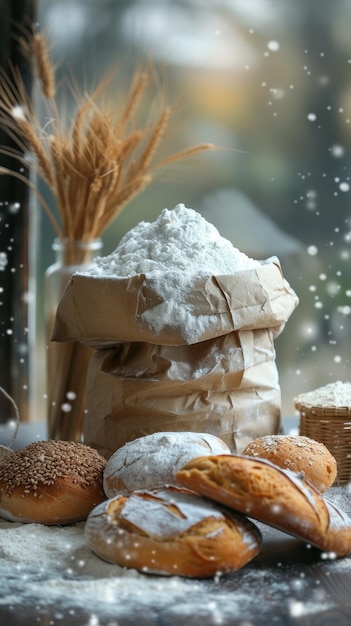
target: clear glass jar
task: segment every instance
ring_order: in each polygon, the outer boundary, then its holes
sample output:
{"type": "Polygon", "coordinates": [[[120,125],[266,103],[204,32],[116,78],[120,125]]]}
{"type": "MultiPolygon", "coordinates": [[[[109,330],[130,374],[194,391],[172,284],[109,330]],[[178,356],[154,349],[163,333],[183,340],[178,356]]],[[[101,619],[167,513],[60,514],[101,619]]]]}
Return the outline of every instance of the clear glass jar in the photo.
{"type": "Polygon", "coordinates": [[[44,286],[45,292],[44,298],[46,331],[46,367],[47,412],[48,438],[53,439],[64,439],[82,442],[85,407],[85,390],[86,372],[93,350],[77,342],[67,343],[51,342],[51,336],[59,300],[69,280],[74,272],[88,268],[102,249],[102,242],[100,238],[89,241],[73,241],[66,239],[55,239],[52,247],[56,254],[55,263],[46,270],[44,286]]]}

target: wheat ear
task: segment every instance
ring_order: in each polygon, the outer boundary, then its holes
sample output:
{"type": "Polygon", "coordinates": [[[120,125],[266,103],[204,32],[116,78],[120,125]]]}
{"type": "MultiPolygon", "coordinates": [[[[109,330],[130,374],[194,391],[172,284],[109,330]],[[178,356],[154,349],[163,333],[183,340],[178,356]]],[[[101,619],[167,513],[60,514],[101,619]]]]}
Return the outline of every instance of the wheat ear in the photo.
{"type": "Polygon", "coordinates": [[[164,159],[159,163],[155,167],[155,169],[159,169],[170,163],[192,156],[197,153],[202,152],[207,150],[211,150],[215,149],[215,145],[211,143],[203,143],[181,151],[170,156],[164,159]]]}
{"type": "Polygon", "coordinates": [[[42,91],[46,98],[53,100],[56,94],[55,71],[50,56],[46,40],[39,32],[33,36],[31,48],[32,48],[33,59],[35,63],[38,77],[41,83],[42,91]]]}

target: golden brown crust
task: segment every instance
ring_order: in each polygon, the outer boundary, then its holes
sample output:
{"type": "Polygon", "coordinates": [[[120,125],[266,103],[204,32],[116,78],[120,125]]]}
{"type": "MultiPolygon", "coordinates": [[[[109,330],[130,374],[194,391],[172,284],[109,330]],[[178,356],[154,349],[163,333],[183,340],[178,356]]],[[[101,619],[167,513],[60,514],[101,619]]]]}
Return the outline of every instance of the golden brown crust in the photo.
{"type": "Polygon", "coordinates": [[[34,443],[14,453],[0,464],[0,516],[12,521],[33,522],[47,524],[65,524],[85,520],[92,508],[105,499],[102,484],[103,471],[106,461],[96,451],[83,444],[65,441],[44,441],[34,443]]]}
{"type": "Polygon", "coordinates": [[[242,516],[223,511],[215,505],[208,502],[196,494],[175,488],[164,488],[150,491],[139,491],[126,496],[118,495],[96,507],[90,514],[86,522],[85,533],[88,543],[94,552],[103,559],[124,567],[135,568],[146,573],[202,578],[211,577],[218,573],[232,572],[244,566],[258,554],[261,540],[259,531],[251,522],[242,516]]]}
{"type": "Polygon", "coordinates": [[[306,541],[328,552],[335,552],[337,556],[343,556],[351,551],[351,519],[345,514],[330,505],[311,484],[295,473],[280,468],[265,460],[233,455],[222,455],[194,459],[177,472],[177,480],[186,487],[214,500],[306,541]]]}
{"type": "Polygon", "coordinates": [[[244,450],[242,454],[246,456],[265,459],[270,461],[279,467],[297,472],[303,472],[305,476],[320,492],[324,492],[334,483],[337,473],[337,465],[336,460],[324,444],[304,436],[280,435],[267,435],[269,436],[260,437],[250,442],[244,450]]]}

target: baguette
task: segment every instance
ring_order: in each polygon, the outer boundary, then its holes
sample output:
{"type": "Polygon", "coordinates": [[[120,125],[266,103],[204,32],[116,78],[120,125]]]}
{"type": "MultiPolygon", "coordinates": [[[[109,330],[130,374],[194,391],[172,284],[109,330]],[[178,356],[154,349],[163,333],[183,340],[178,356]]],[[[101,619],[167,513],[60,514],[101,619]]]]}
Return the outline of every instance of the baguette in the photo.
{"type": "Polygon", "coordinates": [[[193,459],[177,472],[176,477],[179,483],[212,500],[221,503],[246,515],[299,538],[326,552],[335,554],[335,556],[345,556],[351,552],[351,521],[350,517],[323,497],[314,486],[307,481],[304,476],[288,470],[284,470],[266,460],[246,457],[238,455],[219,455],[193,459]]]}

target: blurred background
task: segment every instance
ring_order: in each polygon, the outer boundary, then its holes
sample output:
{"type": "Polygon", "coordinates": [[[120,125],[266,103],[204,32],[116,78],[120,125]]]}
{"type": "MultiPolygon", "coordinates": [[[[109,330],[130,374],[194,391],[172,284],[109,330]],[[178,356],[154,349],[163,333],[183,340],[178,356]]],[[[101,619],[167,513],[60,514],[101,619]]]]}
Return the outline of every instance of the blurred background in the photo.
{"type": "MultiPolygon", "coordinates": [[[[118,67],[114,81],[118,90],[129,82],[136,67],[152,63],[156,82],[166,85],[167,99],[174,113],[172,127],[163,144],[167,154],[200,142],[213,142],[222,149],[201,154],[161,171],[148,189],[126,207],[104,235],[104,255],[112,252],[123,234],[140,220],[154,220],[165,207],[171,209],[180,202],[200,212],[242,251],[260,260],[275,254],[280,259],[284,274],[300,298],[300,303],[276,343],[284,416],[295,414],[293,399],[296,395],[337,380],[350,380],[351,316],[351,222],[350,199],[351,83],[351,3],[347,0],[249,0],[70,0],[37,0],[37,24],[48,31],[58,77],[73,76],[80,85],[88,87],[97,83],[111,66],[118,67]]],[[[43,323],[43,273],[53,259],[51,244],[54,237],[51,225],[38,208],[35,313],[36,337],[33,370],[42,371],[41,359],[45,359],[43,323]]],[[[38,404],[37,420],[45,411],[42,398],[42,376],[35,376],[38,404]]]]}

